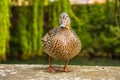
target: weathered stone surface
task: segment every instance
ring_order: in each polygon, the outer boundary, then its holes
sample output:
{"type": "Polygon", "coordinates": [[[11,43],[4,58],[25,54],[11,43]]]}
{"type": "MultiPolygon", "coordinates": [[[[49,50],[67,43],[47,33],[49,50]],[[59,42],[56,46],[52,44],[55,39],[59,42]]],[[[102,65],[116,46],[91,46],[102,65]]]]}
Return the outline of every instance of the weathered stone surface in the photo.
{"type": "MultiPolygon", "coordinates": [[[[120,67],[114,67],[108,66],[110,67],[98,66],[68,66],[73,68],[73,71],[69,72],[56,72],[52,73],[46,72],[46,69],[48,65],[27,65],[21,64],[23,65],[15,64],[0,64],[0,80],[120,80],[120,67]]],[[[63,67],[59,65],[58,65],[54,67],[60,68],[58,67],[63,67]]]]}

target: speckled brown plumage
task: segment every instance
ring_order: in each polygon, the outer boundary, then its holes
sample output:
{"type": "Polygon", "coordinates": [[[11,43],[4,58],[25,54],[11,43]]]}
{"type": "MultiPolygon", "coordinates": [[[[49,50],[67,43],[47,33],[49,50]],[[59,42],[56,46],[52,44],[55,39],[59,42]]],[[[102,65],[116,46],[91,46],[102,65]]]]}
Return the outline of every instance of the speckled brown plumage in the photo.
{"type": "Polygon", "coordinates": [[[77,55],[80,51],[81,47],[80,41],[74,32],[68,29],[64,28],[55,28],[57,29],[50,30],[43,38],[43,51],[45,52],[53,58],[59,60],[68,60],[72,58],[77,55]]]}

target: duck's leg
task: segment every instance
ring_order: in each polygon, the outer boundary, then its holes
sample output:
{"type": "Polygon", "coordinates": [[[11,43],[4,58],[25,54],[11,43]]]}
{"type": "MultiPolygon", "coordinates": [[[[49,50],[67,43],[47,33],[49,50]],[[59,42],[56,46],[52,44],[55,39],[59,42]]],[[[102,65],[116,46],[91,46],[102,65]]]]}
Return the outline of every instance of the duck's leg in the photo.
{"type": "Polygon", "coordinates": [[[72,71],[72,69],[67,67],[67,66],[69,62],[69,60],[66,60],[65,67],[64,65],[63,71],[67,72],[72,71]]]}
{"type": "Polygon", "coordinates": [[[49,55],[48,60],[49,66],[47,70],[49,72],[55,72],[57,70],[51,66],[51,57],[49,55]]]}
{"type": "Polygon", "coordinates": [[[61,69],[59,70],[64,72],[68,72],[72,71],[72,69],[67,67],[67,66],[69,62],[69,60],[66,60],[64,67],[61,69]]]}

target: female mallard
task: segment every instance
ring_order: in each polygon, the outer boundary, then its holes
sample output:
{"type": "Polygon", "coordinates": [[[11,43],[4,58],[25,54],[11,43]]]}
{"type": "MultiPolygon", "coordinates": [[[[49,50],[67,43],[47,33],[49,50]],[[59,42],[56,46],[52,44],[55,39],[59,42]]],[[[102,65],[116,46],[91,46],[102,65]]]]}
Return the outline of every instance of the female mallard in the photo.
{"type": "Polygon", "coordinates": [[[71,31],[70,28],[70,19],[67,13],[64,12],[63,14],[62,12],[59,18],[60,27],[59,25],[59,27],[51,30],[43,37],[42,41],[43,47],[43,51],[49,55],[49,64],[48,71],[52,72],[56,70],[51,66],[50,60],[50,56],[51,57],[58,60],[66,60],[65,67],[64,65],[63,71],[70,71],[70,69],[66,67],[70,59],[77,55],[80,52],[81,48],[81,44],[79,39],[75,33],[76,32],[71,31]]]}

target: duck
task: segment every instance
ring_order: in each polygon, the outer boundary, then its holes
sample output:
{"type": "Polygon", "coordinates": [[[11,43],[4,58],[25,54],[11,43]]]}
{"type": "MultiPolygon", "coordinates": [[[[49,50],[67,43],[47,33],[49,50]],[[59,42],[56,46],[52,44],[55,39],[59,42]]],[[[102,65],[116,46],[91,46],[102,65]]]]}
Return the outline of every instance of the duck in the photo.
{"type": "Polygon", "coordinates": [[[49,65],[47,71],[50,72],[54,72],[57,70],[52,66],[51,62],[51,58],[55,59],[56,60],[61,60],[59,61],[64,60],[65,62],[65,64],[63,68],[59,70],[67,72],[73,70],[67,67],[67,66],[69,62],[69,60],[76,56],[81,50],[81,42],[76,33],[72,30],[70,30],[71,23],[69,15],[65,12],[62,12],[59,17],[59,23],[60,25],[56,28],[54,28],[48,31],[49,32],[45,34],[42,39],[43,52],[47,53],[49,57],[48,56],[48,61],[49,65]]]}

